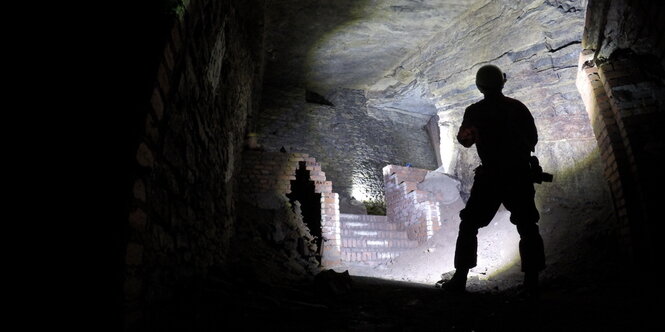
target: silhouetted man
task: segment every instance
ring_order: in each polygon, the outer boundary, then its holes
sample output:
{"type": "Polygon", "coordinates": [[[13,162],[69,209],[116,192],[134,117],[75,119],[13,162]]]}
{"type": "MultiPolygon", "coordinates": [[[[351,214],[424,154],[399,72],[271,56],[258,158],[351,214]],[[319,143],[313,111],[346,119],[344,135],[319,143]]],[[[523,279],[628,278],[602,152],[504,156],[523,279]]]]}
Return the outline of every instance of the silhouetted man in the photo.
{"type": "Polygon", "coordinates": [[[475,170],[474,181],[466,207],[460,212],[461,222],[459,228],[454,263],[456,270],[451,280],[444,284],[443,288],[452,291],[464,291],[469,270],[477,265],[477,234],[479,228],[487,226],[491,221],[502,203],[511,213],[510,221],[516,225],[521,238],[519,247],[522,264],[522,270],[525,274],[524,284],[527,291],[532,294],[538,290],[538,273],[544,269],[545,263],[543,243],[538,226],[539,214],[534,202],[535,193],[530,163],[531,157],[538,139],[537,132],[532,115],[524,104],[517,100],[504,96],[502,92],[506,77],[497,66],[487,65],[479,69],[476,76],[476,85],[484,95],[484,99],[468,107],[465,111],[463,119],[457,138],[464,147],[469,148],[475,143],[482,164],[475,170]]]}

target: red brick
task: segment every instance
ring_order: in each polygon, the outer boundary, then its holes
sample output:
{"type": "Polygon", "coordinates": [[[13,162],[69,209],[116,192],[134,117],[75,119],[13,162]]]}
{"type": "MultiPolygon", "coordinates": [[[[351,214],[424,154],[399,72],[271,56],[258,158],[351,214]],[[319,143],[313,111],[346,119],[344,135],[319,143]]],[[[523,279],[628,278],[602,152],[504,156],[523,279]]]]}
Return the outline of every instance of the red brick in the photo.
{"type": "Polygon", "coordinates": [[[163,100],[159,90],[159,89],[155,88],[153,91],[151,98],[151,105],[154,112],[157,117],[157,118],[160,122],[163,116],[164,108],[163,100]]]}
{"type": "Polygon", "coordinates": [[[129,218],[129,223],[131,227],[135,229],[140,231],[144,230],[147,223],[147,216],[145,212],[141,209],[135,209],[130,213],[129,218]]]}
{"type": "Polygon", "coordinates": [[[135,276],[130,276],[125,279],[124,286],[124,293],[126,297],[126,300],[132,301],[139,298],[143,287],[143,283],[140,279],[135,276]]]}
{"type": "Polygon", "coordinates": [[[173,45],[173,50],[177,55],[180,51],[182,44],[182,40],[180,28],[181,24],[180,25],[180,20],[175,20],[175,22],[171,30],[171,41],[173,45]]]}
{"type": "Polygon", "coordinates": [[[134,184],[133,189],[133,197],[137,199],[144,202],[146,201],[146,191],[144,182],[140,179],[137,179],[134,184]]]}
{"type": "Polygon", "coordinates": [[[139,164],[140,165],[146,167],[152,167],[154,162],[154,158],[152,154],[152,152],[145,143],[141,143],[138,148],[137,151],[136,155],[136,159],[139,164]]]}
{"type": "Polygon", "coordinates": [[[163,63],[160,63],[158,71],[158,79],[159,87],[165,97],[169,95],[170,91],[170,72],[165,66],[163,63]]]}
{"type": "Polygon", "coordinates": [[[139,244],[135,243],[129,243],[127,247],[126,256],[126,263],[129,265],[141,265],[143,261],[142,262],[143,256],[143,246],[139,244]]]}
{"type": "Polygon", "coordinates": [[[169,71],[173,71],[174,67],[174,58],[173,51],[169,43],[167,43],[164,52],[163,58],[169,71]]]}

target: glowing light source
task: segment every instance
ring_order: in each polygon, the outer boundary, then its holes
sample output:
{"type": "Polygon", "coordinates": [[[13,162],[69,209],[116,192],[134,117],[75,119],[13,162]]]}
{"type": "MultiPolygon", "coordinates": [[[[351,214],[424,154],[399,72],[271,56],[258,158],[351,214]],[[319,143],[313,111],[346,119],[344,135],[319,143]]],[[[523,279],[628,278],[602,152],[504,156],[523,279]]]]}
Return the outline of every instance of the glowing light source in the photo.
{"type": "Polygon", "coordinates": [[[362,185],[354,183],[352,187],[352,195],[356,200],[361,201],[365,201],[369,200],[369,196],[367,194],[367,190],[362,185]]]}

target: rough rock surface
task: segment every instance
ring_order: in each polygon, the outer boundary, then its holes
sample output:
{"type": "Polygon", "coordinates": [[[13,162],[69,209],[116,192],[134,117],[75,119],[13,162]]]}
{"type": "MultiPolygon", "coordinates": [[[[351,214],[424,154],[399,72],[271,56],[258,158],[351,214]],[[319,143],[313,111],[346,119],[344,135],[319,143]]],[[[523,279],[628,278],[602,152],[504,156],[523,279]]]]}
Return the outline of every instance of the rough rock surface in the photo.
{"type": "Polygon", "coordinates": [[[440,203],[444,205],[449,205],[460,199],[460,182],[444,172],[442,168],[439,168],[426,175],[424,180],[417,185],[417,188],[428,192],[440,194],[443,199],[440,203]]]}
{"type": "Polygon", "coordinates": [[[475,87],[474,78],[476,70],[484,64],[493,63],[504,69],[509,77],[504,93],[525,103],[534,115],[541,139],[537,153],[544,156],[543,161],[545,167],[560,169],[572,168],[569,158],[582,159],[592,152],[595,142],[583,104],[574,83],[583,27],[583,1],[570,1],[561,6],[556,3],[533,1],[479,1],[450,27],[437,34],[426,46],[396,68],[395,74],[383,80],[396,79],[395,83],[385,88],[386,82],[381,82],[371,89],[377,95],[407,95],[416,91],[423,91],[436,106],[440,117],[442,156],[443,164],[447,172],[460,176],[464,181],[465,189],[469,189],[470,166],[477,163],[474,149],[464,150],[452,143],[465,108],[483,97],[475,87]]]}
{"type": "Polygon", "coordinates": [[[337,87],[363,89],[384,75],[413,50],[429,39],[469,6],[470,1],[456,0],[386,0],[382,1],[368,0],[305,1],[291,0],[270,1],[268,12],[268,64],[266,80],[270,85],[279,86],[290,85],[314,88],[324,94],[337,87]]]}

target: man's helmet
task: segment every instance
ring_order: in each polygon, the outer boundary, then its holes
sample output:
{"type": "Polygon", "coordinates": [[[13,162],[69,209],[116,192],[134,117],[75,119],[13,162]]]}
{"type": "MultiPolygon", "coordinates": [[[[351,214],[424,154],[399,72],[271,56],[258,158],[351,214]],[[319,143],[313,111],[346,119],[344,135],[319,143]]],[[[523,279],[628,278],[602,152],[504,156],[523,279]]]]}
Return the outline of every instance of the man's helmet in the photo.
{"type": "Polygon", "coordinates": [[[506,78],[500,68],[494,65],[485,65],[480,68],[477,72],[476,77],[476,84],[481,92],[488,91],[499,91],[503,88],[506,78]]]}

